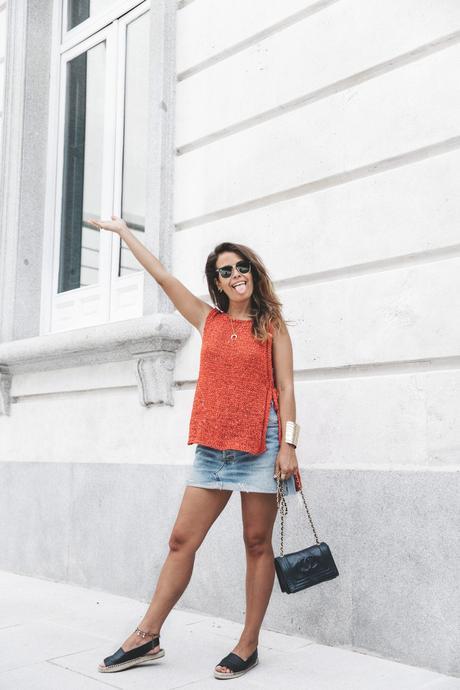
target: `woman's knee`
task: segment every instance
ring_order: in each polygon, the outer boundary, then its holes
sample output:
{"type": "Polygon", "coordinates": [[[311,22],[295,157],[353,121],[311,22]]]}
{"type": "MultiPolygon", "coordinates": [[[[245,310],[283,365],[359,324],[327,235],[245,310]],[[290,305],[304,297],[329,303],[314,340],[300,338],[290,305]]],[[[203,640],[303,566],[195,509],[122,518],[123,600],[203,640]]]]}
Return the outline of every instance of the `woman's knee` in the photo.
{"type": "Polygon", "coordinates": [[[191,534],[190,532],[179,529],[174,529],[171,534],[169,540],[169,549],[173,552],[195,552],[201,542],[196,535],[191,534]]]}
{"type": "Polygon", "coordinates": [[[273,552],[271,538],[271,534],[269,535],[265,532],[245,531],[243,536],[246,550],[249,555],[258,556],[273,552]]]}

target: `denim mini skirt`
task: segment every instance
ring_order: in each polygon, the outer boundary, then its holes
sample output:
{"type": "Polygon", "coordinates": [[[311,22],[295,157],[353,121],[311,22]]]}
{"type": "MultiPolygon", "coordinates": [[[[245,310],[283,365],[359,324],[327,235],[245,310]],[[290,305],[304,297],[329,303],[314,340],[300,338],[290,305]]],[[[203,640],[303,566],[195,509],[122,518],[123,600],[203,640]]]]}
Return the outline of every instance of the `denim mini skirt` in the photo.
{"type": "MultiPolygon", "coordinates": [[[[280,447],[278,436],[278,417],[272,399],[266,435],[266,449],[263,453],[255,455],[238,450],[219,450],[205,445],[197,444],[193,463],[186,480],[186,485],[205,488],[266,493],[277,493],[277,482],[274,478],[276,458],[280,447]]],[[[296,494],[294,476],[290,476],[288,480],[283,480],[285,495],[296,494]]]]}

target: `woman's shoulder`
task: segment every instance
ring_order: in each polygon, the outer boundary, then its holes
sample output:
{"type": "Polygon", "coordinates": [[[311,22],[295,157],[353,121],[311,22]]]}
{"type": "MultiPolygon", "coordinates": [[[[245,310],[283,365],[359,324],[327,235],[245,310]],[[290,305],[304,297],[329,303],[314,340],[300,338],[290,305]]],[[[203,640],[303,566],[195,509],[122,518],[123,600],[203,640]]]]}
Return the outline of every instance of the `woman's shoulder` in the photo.
{"type": "Polygon", "coordinates": [[[221,317],[225,318],[227,316],[226,312],[215,306],[213,306],[210,310],[208,316],[209,319],[214,318],[221,317]]]}
{"type": "Polygon", "coordinates": [[[216,307],[212,307],[211,305],[207,305],[207,309],[199,329],[201,335],[203,338],[204,331],[207,324],[214,319],[218,314],[223,313],[219,311],[216,307]]]}
{"type": "Polygon", "coordinates": [[[216,307],[215,306],[211,307],[207,316],[207,318],[212,318],[217,317],[215,316],[225,313],[220,310],[216,307]]]}

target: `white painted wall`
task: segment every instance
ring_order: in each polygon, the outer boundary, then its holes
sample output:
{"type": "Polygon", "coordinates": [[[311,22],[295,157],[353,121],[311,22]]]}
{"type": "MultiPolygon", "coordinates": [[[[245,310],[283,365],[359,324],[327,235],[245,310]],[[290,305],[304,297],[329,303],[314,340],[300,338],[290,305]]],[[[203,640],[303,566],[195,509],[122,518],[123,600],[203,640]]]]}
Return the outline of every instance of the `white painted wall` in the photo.
{"type": "MultiPolygon", "coordinates": [[[[378,467],[416,466],[451,468],[460,465],[460,427],[456,413],[460,391],[459,346],[460,271],[458,224],[460,205],[456,180],[460,157],[460,4],[451,0],[387,0],[343,0],[312,2],[259,2],[196,0],[179,9],[177,43],[178,69],[177,101],[174,264],[175,274],[197,294],[207,297],[203,273],[206,256],[219,241],[230,240],[250,245],[263,257],[276,284],[293,341],[298,421],[303,426],[298,455],[301,466],[320,465],[378,467]]],[[[199,336],[179,354],[176,378],[188,381],[196,380],[199,336]]]]}

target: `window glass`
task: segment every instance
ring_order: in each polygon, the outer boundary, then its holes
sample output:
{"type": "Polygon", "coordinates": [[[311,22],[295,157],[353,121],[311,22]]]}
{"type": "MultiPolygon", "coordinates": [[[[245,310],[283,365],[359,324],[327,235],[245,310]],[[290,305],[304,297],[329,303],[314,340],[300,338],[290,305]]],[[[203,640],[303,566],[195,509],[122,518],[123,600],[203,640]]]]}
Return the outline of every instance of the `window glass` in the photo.
{"type": "Polygon", "coordinates": [[[68,0],[67,9],[67,30],[71,29],[92,16],[108,9],[115,4],[115,0],[68,0]]]}
{"type": "Polygon", "coordinates": [[[100,210],[104,129],[105,41],[67,62],[66,85],[63,178],[61,217],[61,239],[58,293],[99,282],[100,231],[89,224],[87,219],[100,217],[100,210]]]}
{"type": "MultiPolygon", "coordinates": [[[[149,48],[149,13],[145,13],[127,25],[126,42],[125,87],[125,113],[123,143],[122,206],[121,215],[135,234],[141,239],[145,229],[145,207],[146,185],[148,102],[149,87],[148,82],[149,48]]],[[[121,245],[118,276],[142,269],[132,253],[120,239],[121,245]]]]}

